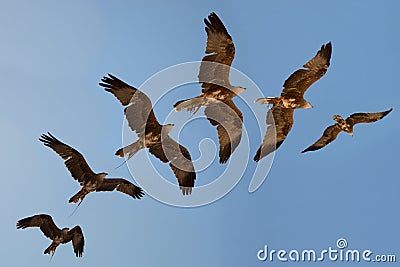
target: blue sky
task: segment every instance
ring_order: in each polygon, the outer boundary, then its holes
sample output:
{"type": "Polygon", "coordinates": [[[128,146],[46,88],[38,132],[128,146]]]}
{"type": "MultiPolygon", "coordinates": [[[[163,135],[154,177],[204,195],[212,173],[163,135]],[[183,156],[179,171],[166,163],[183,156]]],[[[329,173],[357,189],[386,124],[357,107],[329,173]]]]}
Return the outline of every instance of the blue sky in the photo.
{"type": "MultiPolygon", "coordinates": [[[[395,1],[263,1],[169,1],[149,1],[142,3],[131,1],[70,1],[66,2],[42,1],[3,1],[0,11],[2,30],[0,62],[2,96],[0,100],[2,191],[0,198],[3,213],[0,228],[3,247],[0,252],[1,266],[43,266],[50,259],[42,253],[50,242],[37,229],[15,230],[15,224],[18,219],[38,213],[50,213],[59,227],[79,225],[83,228],[86,244],[83,259],[76,259],[70,244],[59,247],[52,261],[52,266],[134,266],[285,266],[291,263],[259,262],[255,253],[266,245],[272,249],[309,249],[322,250],[334,246],[338,238],[346,238],[351,249],[369,249],[378,254],[395,254],[400,259],[398,202],[400,181],[397,168],[399,141],[399,105],[400,95],[397,85],[399,55],[398,48],[399,3],[395,1]],[[209,205],[187,209],[166,205],[148,196],[137,202],[120,193],[100,193],[89,195],[73,217],[68,217],[75,207],[67,201],[79,188],[57,155],[38,141],[40,134],[49,131],[84,154],[93,170],[97,172],[106,171],[113,177],[133,179],[127,167],[115,168],[123,161],[114,156],[115,150],[121,146],[123,118],[122,108],[116,99],[97,85],[103,75],[111,73],[135,86],[139,86],[157,72],[176,64],[200,60],[204,55],[206,37],[203,20],[212,10],[219,15],[236,43],[236,55],[232,66],[248,76],[267,96],[279,94],[284,80],[314,55],[323,43],[331,41],[333,46],[331,65],[326,75],[308,90],[305,97],[315,108],[296,111],[294,126],[287,139],[277,152],[271,169],[264,184],[254,193],[247,192],[251,177],[245,175],[231,192],[221,199],[209,205]],[[392,108],[393,112],[383,120],[374,124],[356,126],[354,138],[342,133],[335,142],[320,151],[303,154],[299,153],[319,138],[326,126],[333,123],[332,114],[347,116],[355,112],[375,112],[392,108]]],[[[199,157],[198,142],[203,138],[216,139],[215,131],[204,120],[188,125],[178,138],[195,157],[199,157]]],[[[163,121],[177,100],[198,95],[201,86],[193,85],[177,91],[159,105],[155,113],[163,121]]],[[[207,174],[199,172],[196,184],[205,185],[225,168],[214,163],[207,174]]],[[[167,165],[153,161],[161,174],[174,183],[174,179],[167,165]]],[[[251,137],[250,149],[252,158],[262,137],[251,137]]],[[[252,113],[246,109],[244,120],[250,132],[257,131],[250,122],[252,113]]],[[[250,103],[255,113],[265,115],[265,107],[250,103]]],[[[322,266],[341,266],[346,263],[324,261],[322,266]]],[[[321,263],[297,263],[302,266],[317,266],[321,263]]],[[[249,88],[243,95],[251,99],[252,93],[249,88]]],[[[234,153],[233,157],[242,158],[241,153],[234,153]]],[[[254,168],[256,163],[250,162],[248,168],[254,168]]],[[[245,110],[238,99],[234,101],[245,110]]],[[[142,165],[138,158],[137,169],[142,165]]]]}

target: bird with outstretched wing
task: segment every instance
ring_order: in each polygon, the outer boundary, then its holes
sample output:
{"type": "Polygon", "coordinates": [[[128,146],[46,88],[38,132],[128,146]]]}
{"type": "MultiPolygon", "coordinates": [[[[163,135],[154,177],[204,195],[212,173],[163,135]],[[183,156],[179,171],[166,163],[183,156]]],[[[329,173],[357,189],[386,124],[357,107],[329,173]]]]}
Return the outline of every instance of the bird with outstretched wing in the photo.
{"type": "Polygon", "coordinates": [[[104,87],[106,91],[112,93],[120,102],[125,107],[124,112],[129,126],[132,131],[136,133],[139,139],[133,143],[118,150],[115,154],[120,157],[128,156],[128,160],[141,149],[148,148],[150,153],[156,157],[161,161],[169,164],[178,181],[181,190],[184,196],[191,194],[195,181],[196,175],[189,151],[183,146],[179,144],[168,135],[174,124],[161,125],[155,116],[150,98],[141,91],[136,88],[131,86],[109,73],[108,77],[103,77],[100,86],[104,87]]]}
{"type": "Polygon", "coordinates": [[[176,111],[186,110],[190,112],[197,112],[202,106],[206,106],[205,114],[212,125],[217,127],[218,137],[220,148],[219,155],[220,163],[226,163],[231,155],[240,143],[242,132],[243,117],[241,112],[231,100],[245,90],[242,86],[231,86],[229,77],[231,65],[233,61],[235,53],[235,47],[232,39],[221,20],[215,13],[211,13],[204,21],[206,25],[205,29],[207,34],[206,53],[202,60],[198,77],[202,87],[202,92],[199,96],[189,99],[179,101],[173,105],[176,111]],[[226,116],[222,116],[215,111],[227,111],[226,116]]]}
{"type": "Polygon", "coordinates": [[[51,133],[47,133],[47,135],[43,133],[39,139],[45,146],[49,147],[53,150],[65,161],[65,165],[70,172],[73,178],[78,181],[81,186],[81,190],[69,199],[69,203],[81,203],[87,194],[96,191],[111,191],[116,190],[131,196],[133,199],[140,199],[144,194],[141,188],[122,178],[105,178],[108,174],[103,172],[101,173],[94,173],[82,155],[77,150],[55,138],[51,133]]]}
{"type": "Polygon", "coordinates": [[[318,150],[324,147],[336,139],[339,133],[343,131],[353,136],[353,128],[355,124],[362,123],[371,123],[380,120],[390,113],[393,109],[389,109],[389,110],[381,112],[369,113],[355,113],[351,115],[345,119],[338,115],[334,115],[333,118],[336,122],[335,124],[330,126],[326,128],[321,137],[313,144],[307,148],[302,151],[302,153],[312,151],[318,150]]]}
{"type": "Polygon", "coordinates": [[[79,225],[71,229],[66,228],[60,229],[56,226],[51,216],[46,214],[39,214],[19,220],[16,225],[17,229],[24,229],[30,227],[39,227],[46,237],[52,240],[52,242],[49,247],[45,249],[44,254],[49,254],[53,255],[56,249],[60,244],[64,244],[68,243],[72,241],[73,248],[75,253],[77,257],[81,257],[84,251],[84,238],[82,230],[79,225]]]}
{"type": "Polygon", "coordinates": [[[308,88],[325,74],[330,64],[330,60],[332,51],[332,46],[330,42],[321,46],[321,48],[313,58],[303,65],[304,69],[298,69],[287,78],[283,85],[283,89],[279,97],[258,98],[254,101],[263,104],[272,105],[272,107],[267,113],[266,119],[267,123],[267,130],[265,134],[261,145],[257,151],[253,161],[257,162],[261,159],[280,147],[290,131],[294,122],[294,110],[300,108],[310,108],[313,106],[303,98],[304,94],[308,88]]]}

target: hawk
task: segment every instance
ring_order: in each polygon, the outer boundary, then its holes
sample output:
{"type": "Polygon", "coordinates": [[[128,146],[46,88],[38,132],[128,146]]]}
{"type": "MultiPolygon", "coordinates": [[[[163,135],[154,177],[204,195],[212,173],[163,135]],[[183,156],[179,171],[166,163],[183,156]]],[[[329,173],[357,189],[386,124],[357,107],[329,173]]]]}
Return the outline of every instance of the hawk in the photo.
{"type": "Polygon", "coordinates": [[[343,131],[349,134],[349,135],[353,135],[353,128],[355,124],[362,123],[371,123],[380,120],[390,113],[393,109],[389,109],[389,110],[381,112],[371,113],[355,113],[351,115],[345,119],[338,115],[334,115],[333,118],[336,122],[334,125],[327,127],[323,133],[322,137],[313,144],[301,152],[303,153],[305,152],[318,150],[324,147],[336,139],[339,133],[343,131]]]}
{"type": "Polygon", "coordinates": [[[70,204],[79,202],[79,206],[86,195],[92,192],[107,191],[112,191],[116,189],[118,191],[126,194],[135,199],[140,199],[144,194],[141,188],[122,178],[105,178],[108,174],[104,172],[98,173],[94,173],[82,155],[77,150],[55,138],[51,133],[46,134],[42,134],[39,140],[52,149],[64,160],[67,168],[70,172],[73,178],[79,182],[81,186],[81,190],[69,199],[70,204]]]}
{"type": "Polygon", "coordinates": [[[189,151],[183,146],[179,144],[168,135],[174,125],[173,124],[161,125],[155,116],[150,98],[141,91],[131,86],[109,73],[109,77],[103,77],[100,86],[104,87],[106,91],[112,93],[120,102],[125,107],[124,112],[130,129],[138,135],[139,139],[133,143],[119,150],[114,154],[120,157],[128,156],[128,160],[141,149],[148,148],[150,153],[164,163],[169,163],[170,167],[178,180],[179,185],[183,195],[190,195],[196,178],[196,175],[189,151]]]}
{"type": "Polygon", "coordinates": [[[84,238],[82,230],[79,225],[71,229],[67,228],[59,229],[55,224],[51,216],[46,214],[39,214],[19,220],[16,225],[17,229],[24,229],[30,227],[39,227],[43,233],[46,237],[52,240],[52,242],[49,247],[45,249],[44,254],[49,254],[54,255],[56,249],[60,244],[64,244],[68,243],[72,241],[73,248],[76,255],[76,257],[82,257],[84,250],[84,238]]]}
{"type": "Polygon", "coordinates": [[[231,85],[229,79],[230,68],[235,54],[235,47],[232,38],[227,31],[221,20],[215,13],[211,13],[204,21],[206,25],[205,29],[207,34],[206,53],[202,60],[198,77],[202,87],[202,92],[199,96],[189,99],[179,101],[173,105],[177,112],[184,110],[196,113],[201,106],[206,106],[204,111],[206,116],[212,125],[217,127],[218,137],[220,147],[219,154],[220,163],[226,163],[239,144],[241,139],[243,119],[242,112],[237,108],[232,99],[236,96],[243,92],[246,88],[231,85]]]}

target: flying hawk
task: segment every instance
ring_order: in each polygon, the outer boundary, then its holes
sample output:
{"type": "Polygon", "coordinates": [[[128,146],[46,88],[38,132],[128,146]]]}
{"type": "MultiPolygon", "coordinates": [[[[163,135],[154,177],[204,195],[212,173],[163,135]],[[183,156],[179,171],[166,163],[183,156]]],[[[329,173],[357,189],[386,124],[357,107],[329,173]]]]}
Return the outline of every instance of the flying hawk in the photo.
{"type": "Polygon", "coordinates": [[[69,228],[59,229],[55,224],[51,216],[44,214],[39,214],[41,215],[36,215],[19,220],[16,225],[17,229],[24,229],[28,227],[39,227],[46,237],[52,240],[51,244],[44,252],[44,254],[49,254],[54,255],[56,249],[60,244],[64,244],[68,243],[72,241],[73,248],[75,253],[77,257],[82,257],[84,250],[84,237],[80,226],[76,226],[70,230],[69,228]]]}
{"type": "Polygon", "coordinates": [[[303,98],[304,94],[308,88],[325,74],[330,64],[332,48],[330,41],[327,45],[322,45],[321,49],[317,52],[316,56],[302,66],[307,69],[299,69],[292,73],[284,83],[280,97],[275,97],[259,98],[254,101],[263,104],[272,104],[272,108],[267,113],[266,120],[268,127],[263,139],[263,141],[256,154],[253,160],[257,162],[264,157],[279,148],[286,138],[291,129],[294,122],[294,110],[298,108],[310,108],[313,106],[303,98]]]}
{"type": "Polygon", "coordinates": [[[112,191],[116,189],[118,191],[127,194],[136,199],[140,199],[144,194],[141,188],[122,178],[105,178],[108,174],[103,172],[101,173],[94,173],[89,166],[82,155],[76,150],[68,145],[64,144],[49,133],[47,134],[42,134],[39,140],[52,149],[61,157],[65,160],[65,164],[74,179],[78,181],[82,187],[80,191],[70,198],[69,203],[77,203],[79,200],[79,206],[87,194],[96,191],[112,191]]]}
{"type": "Polygon", "coordinates": [[[211,13],[204,21],[206,25],[205,29],[208,37],[205,52],[207,55],[203,57],[198,77],[202,87],[202,93],[198,96],[190,99],[179,101],[173,105],[176,111],[185,110],[196,113],[201,106],[206,106],[204,113],[212,125],[217,127],[220,149],[219,153],[220,163],[226,163],[230,156],[239,144],[241,139],[242,131],[243,117],[241,112],[235,105],[232,99],[246,89],[239,86],[231,86],[229,79],[230,67],[234,58],[235,52],[234,44],[231,37],[220,19],[215,13],[211,13]]]}
{"type": "Polygon", "coordinates": [[[272,152],[279,148],[286,138],[291,129],[294,122],[294,109],[285,107],[282,103],[277,103],[267,112],[266,119],[267,129],[263,139],[262,143],[257,151],[253,161],[259,162],[258,161],[272,152]]]}
{"type": "Polygon", "coordinates": [[[299,69],[290,75],[288,79],[284,82],[283,89],[281,93],[280,97],[271,97],[258,99],[258,102],[268,104],[272,104],[281,103],[284,107],[297,109],[298,108],[311,108],[312,106],[309,102],[304,99],[304,94],[309,87],[315,82],[325,75],[330,64],[330,60],[332,51],[332,47],[331,42],[321,46],[321,49],[316,53],[318,54],[302,66],[306,69],[299,69]]]}
{"type": "Polygon", "coordinates": [[[380,120],[392,111],[392,109],[382,112],[370,113],[355,113],[345,119],[338,115],[334,115],[333,118],[336,122],[335,124],[328,127],[326,129],[323,133],[322,137],[313,144],[301,152],[303,153],[305,152],[318,150],[324,147],[336,139],[339,133],[343,131],[353,136],[353,128],[355,124],[362,123],[369,123],[374,122],[380,120]]]}
{"type": "Polygon", "coordinates": [[[149,148],[149,152],[165,163],[169,162],[169,164],[177,179],[183,195],[190,195],[196,178],[196,175],[190,154],[187,149],[169,137],[169,133],[174,124],[161,125],[156,118],[153,110],[151,101],[147,95],[110,74],[109,77],[102,77],[102,83],[98,84],[106,89],[105,90],[111,93],[120,101],[122,105],[126,107],[124,111],[128,124],[132,131],[136,132],[139,138],[136,142],[118,150],[115,155],[122,157],[126,155],[129,159],[140,150],[145,148],[149,148]]]}

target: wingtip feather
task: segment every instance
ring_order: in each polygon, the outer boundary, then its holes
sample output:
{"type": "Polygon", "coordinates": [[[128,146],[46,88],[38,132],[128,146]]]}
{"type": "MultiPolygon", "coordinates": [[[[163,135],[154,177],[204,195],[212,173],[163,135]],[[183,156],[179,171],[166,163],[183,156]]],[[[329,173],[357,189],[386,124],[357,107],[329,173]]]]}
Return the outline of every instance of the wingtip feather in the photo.
{"type": "Polygon", "coordinates": [[[259,162],[261,158],[260,159],[261,151],[261,147],[257,150],[256,154],[253,159],[255,162],[259,162]]]}

